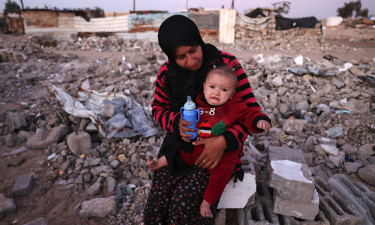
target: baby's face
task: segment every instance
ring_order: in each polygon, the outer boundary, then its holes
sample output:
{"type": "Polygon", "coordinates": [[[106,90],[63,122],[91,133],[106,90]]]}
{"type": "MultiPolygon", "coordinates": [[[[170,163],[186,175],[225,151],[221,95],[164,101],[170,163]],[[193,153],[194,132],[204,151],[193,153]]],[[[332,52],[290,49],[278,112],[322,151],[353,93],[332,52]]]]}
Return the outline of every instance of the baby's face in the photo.
{"type": "Polygon", "coordinates": [[[204,95],[207,101],[210,105],[216,106],[221,105],[225,103],[232,97],[235,92],[235,90],[237,83],[232,78],[214,73],[209,73],[203,85],[204,89],[204,95]]]}

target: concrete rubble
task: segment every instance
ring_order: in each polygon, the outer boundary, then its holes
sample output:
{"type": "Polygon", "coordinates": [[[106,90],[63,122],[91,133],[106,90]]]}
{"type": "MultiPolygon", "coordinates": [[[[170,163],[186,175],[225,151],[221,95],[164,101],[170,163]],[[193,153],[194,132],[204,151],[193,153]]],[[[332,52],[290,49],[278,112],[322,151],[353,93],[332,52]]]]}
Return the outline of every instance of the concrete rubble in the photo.
{"type": "MultiPolygon", "coordinates": [[[[29,160],[21,155],[28,150],[46,156],[39,164],[45,173],[36,175],[32,173],[14,179],[13,191],[0,196],[0,218],[16,213],[16,207],[12,198],[21,198],[33,191],[33,182],[39,182],[41,176],[46,178],[45,188],[71,189],[87,194],[87,199],[77,206],[77,212],[83,217],[106,217],[109,224],[142,224],[143,210],[151,185],[152,174],[145,165],[148,156],[156,156],[165,134],[152,119],[150,109],[158,69],[166,59],[157,44],[148,41],[124,40],[115,36],[106,38],[79,38],[76,42],[52,41],[45,36],[45,46],[42,37],[25,36],[19,42],[7,47],[0,45],[0,97],[2,106],[12,110],[4,110],[0,115],[0,130],[1,162],[16,168],[29,160]],[[104,138],[91,116],[81,117],[64,108],[61,99],[48,95],[47,88],[51,84],[77,101],[81,96],[76,95],[84,90],[124,96],[142,107],[143,122],[151,123],[151,128],[157,130],[153,135],[104,138]],[[117,59],[109,57],[92,61],[81,61],[77,55],[55,53],[55,51],[79,51],[117,52],[124,53],[124,57],[117,59]]],[[[245,144],[244,170],[255,175],[257,194],[244,209],[250,224],[267,221],[271,224],[311,224],[362,224],[372,224],[375,220],[374,208],[375,138],[375,88],[357,76],[375,77],[375,59],[364,58],[358,61],[345,62],[340,59],[328,59],[313,60],[303,56],[304,53],[321,53],[326,51],[342,53],[358,52],[356,48],[325,44],[315,38],[301,37],[297,40],[256,37],[250,41],[242,40],[231,46],[221,46],[209,37],[204,38],[227,51],[258,51],[274,49],[286,52],[291,49],[300,49],[302,56],[293,57],[284,55],[265,56],[257,54],[238,58],[247,74],[255,95],[264,110],[272,119],[273,126],[268,134],[257,134],[248,138],[245,144]],[[295,168],[300,168],[299,175],[303,180],[281,175],[280,168],[290,168],[286,173],[297,175],[295,168]],[[358,179],[362,183],[352,183],[347,177],[358,179]],[[293,154],[281,154],[294,150],[293,154]]],[[[106,102],[101,109],[103,119],[113,118],[119,110],[115,103],[106,102]]]]}

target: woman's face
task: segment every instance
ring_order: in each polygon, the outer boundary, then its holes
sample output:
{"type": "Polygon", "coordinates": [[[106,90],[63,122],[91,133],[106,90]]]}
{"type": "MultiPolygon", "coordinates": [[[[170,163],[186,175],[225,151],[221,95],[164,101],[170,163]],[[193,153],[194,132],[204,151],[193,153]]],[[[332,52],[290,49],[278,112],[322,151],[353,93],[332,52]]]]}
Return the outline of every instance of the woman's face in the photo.
{"type": "Polygon", "coordinates": [[[199,70],[202,64],[203,59],[203,55],[201,46],[197,45],[199,46],[181,46],[177,47],[176,52],[175,58],[175,62],[181,67],[188,70],[195,71],[199,70]]]}

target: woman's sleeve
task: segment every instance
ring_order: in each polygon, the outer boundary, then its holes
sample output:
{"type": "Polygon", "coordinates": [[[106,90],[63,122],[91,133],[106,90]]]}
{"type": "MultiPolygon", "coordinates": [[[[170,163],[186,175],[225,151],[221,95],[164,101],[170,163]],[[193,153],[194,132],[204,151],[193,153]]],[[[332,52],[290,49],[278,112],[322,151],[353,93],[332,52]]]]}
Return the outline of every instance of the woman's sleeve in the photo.
{"type": "Polygon", "coordinates": [[[178,130],[178,123],[180,116],[180,112],[174,112],[170,110],[170,102],[168,97],[165,92],[165,84],[164,86],[165,76],[167,71],[167,67],[168,63],[164,63],[160,69],[157,76],[155,88],[154,99],[152,103],[152,114],[155,119],[161,128],[168,132],[172,133],[174,131],[178,130]]]}
{"type": "Polygon", "coordinates": [[[254,127],[254,122],[262,119],[269,120],[267,115],[260,113],[261,109],[254,95],[244,70],[237,59],[232,55],[228,53],[222,52],[223,61],[231,68],[234,68],[234,71],[237,76],[238,83],[236,89],[237,93],[243,101],[241,104],[240,108],[246,111],[246,119],[240,119],[223,133],[227,146],[226,153],[234,150],[242,149],[242,146],[248,135],[253,132],[263,132],[254,127]]]}

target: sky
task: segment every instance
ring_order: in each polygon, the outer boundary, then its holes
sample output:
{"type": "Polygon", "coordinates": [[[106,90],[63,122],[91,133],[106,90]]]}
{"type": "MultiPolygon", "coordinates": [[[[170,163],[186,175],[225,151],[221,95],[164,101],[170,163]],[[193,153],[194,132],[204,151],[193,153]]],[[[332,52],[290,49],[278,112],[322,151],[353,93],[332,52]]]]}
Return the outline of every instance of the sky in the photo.
{"type": "MultiPolygon", "coordinates": [[[[23,0],[25,9],[27,7],[33,8],[37,7],[42,8],[45,4],[49,7],[68,8],[87,8],[100,7],[106,12],[128,12],[133,9],[133,2],[135,2],[135,10],[165,10],[171,12],[176,12],[180,10],[186,9],[186,5],[190,8],[202,7],[205,9],[216,9],[221,8],[222,4],[226,9],[231,7],[232,0],[23,0]]],[[[345,2],[357,1],[355,0],[288,0],[291,4],[290,12],[284,17],[296,18],[314,16],[321,19],[337,15],[337,8],[344,6],[345,2]]],[[[235,0],[234,4],[236,10],[243,14],[246,9],[261,7],[267,7],[272,8],[272,3],[279,2],[283,0],[235,0]]],[[[368,8],[371,15],[375,16],[375,0],[361,0],[362,4],[362,8],[368,8]]],[[[3,13],[5,2],[8,0],[0,0],[0,12],[3,13]]],[[[20,0],[11,0],[15,2],[21,6],[20,0]]]]}

